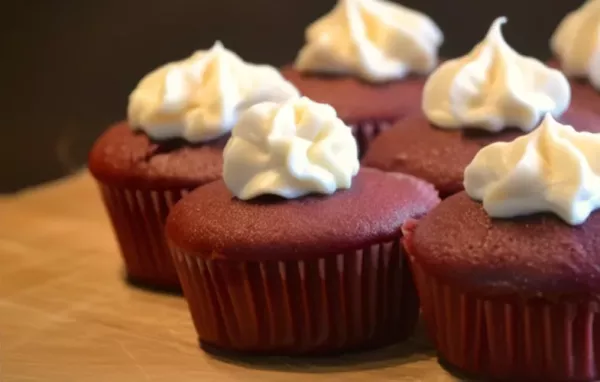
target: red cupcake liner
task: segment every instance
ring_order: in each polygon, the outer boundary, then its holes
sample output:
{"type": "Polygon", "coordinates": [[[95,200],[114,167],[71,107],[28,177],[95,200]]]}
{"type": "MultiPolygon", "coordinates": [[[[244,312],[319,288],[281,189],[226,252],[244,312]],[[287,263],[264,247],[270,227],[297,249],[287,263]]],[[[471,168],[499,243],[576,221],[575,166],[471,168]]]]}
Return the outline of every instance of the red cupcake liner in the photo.
{"type": "Polygon", "coordinates": [[[101,193],[117,238],[125,265],[128,279],[134,283],[149,287],[179,290],[180,284],[165,237],[164,230],[165,221],[171,207],[183,196],[188,193],[189,189],[153,190],[145,190],[115,187],[104,184],[100,184],[101,193]]]}
{"type": "Polygon", "coordinates": [[[502,380],[529,381],[592,381],[600,378],[600,320],[597,303],[590,300],[573,302],[553,301],[541,297],[525,299],[512,296],[488,298],[473,295],[443,282],[428,273],[411,257],[413,273],[421,301],[422,312],[428,331],[436,345],[441,359],[469,375],[502,380]]]}
{"type": "Polygon", "coordinates": [[[251,261],[205,260],[215,254],[193,254],[176,249],[172,250],[181,282],[201,344],[215,349],[237,352],[282,355],[321,354],[372,348],[400,341],[412,334],[418,318],[418,300],[410,272],[405,263],[402,247],[398,240],[366,247],[360,250],[319,259],[303,261],[251,261]]]}
{"type": "Polygon", "coordinates": [[[394,119],[389,120],[372,120],[348,123],[357,142],[360,159],[365,154],[371,141],[381,133],[391,127],[395,121],[394,119]]]}

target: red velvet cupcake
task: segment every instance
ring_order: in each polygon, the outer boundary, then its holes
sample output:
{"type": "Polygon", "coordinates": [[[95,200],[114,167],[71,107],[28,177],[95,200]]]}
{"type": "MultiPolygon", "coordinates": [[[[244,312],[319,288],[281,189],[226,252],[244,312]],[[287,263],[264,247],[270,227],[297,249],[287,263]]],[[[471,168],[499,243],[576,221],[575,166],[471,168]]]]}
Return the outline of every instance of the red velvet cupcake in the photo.
{"type": "Polygon", "coordinates": [[[300,52],[293,66],[285,67],[282,71],[283,75],[298,88],[302,94],[316,101],[329,104],[335,108],[340,118],[351,126],[358,143],[360,154],[364,153],[371,139],[399,119],[420,111],[420,101],[425,78],[438,63],[437,51],[443,40],[442,33],[434,22],[424,14],[385,0],[365,1],[339,0],[337,6],[330,12],[309,26],[306,32],[306,44],[300,52]]]}
{"type": "Polygon", "coordinates": [[[555,60],[550,64],[561,69],[570,79],[572,90],[573,104],[588,108],[596,113],[600,113],[600,61],[598,61],[598,54],[600,47],[598,40],[594,37],[600,25],[600,1],[586,1],[581,7],[568,14],[561,22],[552,36],[550,45],[555,60]]]}
{"type": "Polygon", "coordinates": [[[549,114],[539,129],[510,143],[496,143],[482,149],[465,171],[465,191],[449,197],[422,220],[404,225],[405,242],[422,305],[423,317],[441,358],[453,367],[484,380],[539,381],[591,381],[600,379],[600,317],[598,307],[600,288],[600,248],[598,241],[600,213],[595,211],[600,205],[600,166],[596,157],[600,147],[600,135],[580,132],[555,122],[549,114]]]}
{"type": "Polygon", "coordinates": [[[402,340],[412,333],[419,314],[418,302],[411,275],[404,263],[400,227],[408,218],[422,216],[439,201],[433,186],[409,176],[388,174],[375,170],[359,170],[356,143],[349,128],[337,118],[333,108],[301,98],[281,105],[266,103],[254,106],[243,115],[225,149],[224,179],[199,188],[185,197],[172,209],[166,228],[183,288],[200,341],[204,348],[249,353],[284,355],[333,353],[381,346],[402,340]]]}
{"type": "Polygon", "coordinates": [[[600,131],[600,120],[594,113],[573,109],[565,112],[569,104],[570,92],[568,81],[560,71],[547,67],[537,60],[519,55],[503,39],[500,27],[506,19],[500,18],[495,21],[486,38],[466,56],[445,62],[430,77],[425,88],[423,100],[424,116],[414,116],[400,121],[375,139],[363,159],[362,165],[392,172],[400,172],[419,177],[435,185],[443,198],[463,190],[463,170],[482,147],[492,142],[507,141],[534,129],[545,113],[549,112],[580,130],[593,132],[600,131]],[[537,79],[524,81],[524,77],[537,79]]]}
{"type": "Polygon", "coordinates": [[[114,125],[96,141],[89,156],[89,169],[98,182],[120,246],[128,277],[134,283],[166,289],[179,289],[179,282],[164,237],[164,223],[171,206],[191,189],[221,178],[222,168],[222,151],[241,108],[266,100],[280,101],[297,96],[297,92],[274,68],[248,64],[218,43],[211,50],[197,52],[186,60],[168,64],[147,75],[130,96],[128,115],[129,121],[114,125]]]}
{"type": "MultiPolygon", "coordinates": [[[[524,134],[522,130],[512,128],[504,130],[498,133],[492,133],[475,129],[448,130],[437,127],[425,118],[416,116],[398,122],[394,127],[383,133],[372,142],[370,149],[362,160],[363,166],[375,168],[389,172],[396,172],[408,174],[425,180],[435,186],[441,197],[445,198],[463,190],[463,180],[464,170],[480,149],[491,143],[512,140],[524,134]]],[[[600,117],[589,110],[571,108],[559,118],[560,122],[571,125],[580,131],[600,133],[600,117]]]]}

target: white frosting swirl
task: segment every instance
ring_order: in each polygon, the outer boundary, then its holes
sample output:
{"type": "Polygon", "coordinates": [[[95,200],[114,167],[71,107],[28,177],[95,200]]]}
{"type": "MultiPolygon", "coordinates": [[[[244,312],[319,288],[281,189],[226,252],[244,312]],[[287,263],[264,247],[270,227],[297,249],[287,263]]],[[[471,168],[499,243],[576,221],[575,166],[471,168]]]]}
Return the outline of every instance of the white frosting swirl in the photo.
{"type": "Polygon", "coordinates": [[[317,103],[303,97],[291,100],[281,104],[268,102],[255,105],[243,113],[238,123],[233,129],[231,138],[225,147],[223,177],[225,182],[234,195],[241,199],[246,200],[264,194],[274,194],[290,199],[313,193],[332,194],[337,190],[349,188],[359,168],[356,142],[349,127],[340,120],[331,106],[317,103]]]}
{"type": "Polygon", "coordinates": [[[329,13],[309,26],[306,32],[307,43],[300,52],[295,63],[296,68],[301,71],[308,71],[354,75],[373,82],[380,82],[401,79],[411,73],[428,74],[438,63],[437,51],[443,40],[443,34],[435,23],[427,15],[385,0],[339,0],[336,7],[329,13]]]}
{"type": "Polygon", "coordinates": [[[505,218],[532,214],[539,212],[552,212],[571,225],[582,224],[590,214],[600,206],[600,134],[574,131],[573,127],[560,124],[548,113],[539,128],[534,131],[511,142],[494,143],[482,149],[466,169],[464,176],[465,190],[472,198],[483,201],[484,208],[491,217],[505,218]]]}
{"type": "Polygon", "coordinates": [[[185,60],[167,64],[145,76],[131,94],[129,99],[128,118],[132,128],[142,130],[155,139],[183,138],[190,142],[199,142],[211,140],[228,133],[236,122],[241,111],[254,104],[265,101],[280,102],[299,95],[297,90],[279,74],[275,68],[264,65],[256,65],[247,63],[234,53],[224,48],[218,41],[209,51],[198,51],[185,60]]]}
{"type": "Polygon", "coordinates": [[[423,99],[423,111],[431,122],[441,128],[453,129],[469,127],[497,132],[508,127],[518,128],[524,131],[530,131],[538,125],[545,114],[549,112],[558,117],[569,107],[571,93],[568,81],[560,71],[548,67],[534,58],[521,56],[508,45],[502,35],[501,26],[506,22],[506,18],[502,17],[495,20],[485,39],[480,43],[466,56],[445,62],[430,77],[425,85],[423,99]]]}
{"type": "Polygon", "coordinates": [[[600,0],[590,0],[578,9],[568,14],[561,22],[551,38],[551,48],[555,56],[559,59],[563,72],[569,76],[587,78],[596,89],[600,90],[600,41],[598,37],[600,30],[600,0]]]}

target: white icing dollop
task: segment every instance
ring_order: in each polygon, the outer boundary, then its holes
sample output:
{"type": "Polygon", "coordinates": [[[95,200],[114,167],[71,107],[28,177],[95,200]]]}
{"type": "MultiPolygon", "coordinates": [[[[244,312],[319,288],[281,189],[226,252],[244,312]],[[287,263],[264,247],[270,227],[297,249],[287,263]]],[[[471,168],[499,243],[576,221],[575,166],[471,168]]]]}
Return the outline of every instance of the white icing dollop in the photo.
{"type": "Polygon", "coordinates": [[[281,104],[266,102],[253,106],[244,113],[232,131],[232,136],[224,149],[224,162],[223,177],[226,184],[233,194],[244,201],[264,194],[274,194],[290,199],[313,193],[332,194],[337,190],[349,188],[359,168],[356,142],[351,133],[351,129],[340,120],[331,106],[314,102],[305,97],[290,100],[281,104]]]}
{"type": "Polygon", "coordinates": [[[517,128],[527,132],[535,128],[546,113],[550,113],[556,117],[560,116],[569,106],[571,95],[570,86],[565,76],[559,71],[548,67],[534,58],[522,56],[510,47],[503,38],[501,27],[506,21],[505,16],[495,20],[485,39],[474,48],[468,55],[445,62],[430,76],[424,88],[423,103],[423,110],[428,119],[436,126],[447,129],[474,128],[497,132],[509,127],[517,128]]]}
{"type": "Polygon", "coordinates": [[[600,91],[600,0],[590,0],[585,3],[578,9],[568,14],[561,22],[552,36],[550,44],[555,57],[560,61],[561,68],[567,76],[587,78],[592,85],[600,91]]]}
{"type": "Polygon", "coordinates": [[[483,201],[483,207],[491,217],[506,218],[542,212],[552,212],[571,225],[577,225],[583,223],[591,213],[600,206],[600,134],[575,131],[572,126],[563,125],[555,121],[551,115],[547,114],[542,123],[536,130],[511,142],[494,143],[482,149],[466,169],[464,175],[464,184],[466,192],[474,199],[483,201]]]}
{"type": "Polygon", "coordinates": [[[298,70],[305,71],[354,75],[371,82],[381,82],[400,79],[411,73],[428,74],[438,65],[438,50],[443,41],[443,34],[433,20],[424,14],[400,5],[384,0],[339,0],[335,8],[327,14],[309,26],[306,32],[306,44],[299,53],[295,65],[298,70]]]}
{"type": "Polygon", "coordinates": [[[181,61],[167,64],[150,73],[143,78],[129,97],[128,118],[132,128],[142,130],[155,139],[182,138],[190,142],[200,142],[212,140],[229,132],[237,121],[241,112],[251,105],[265,101],[281,102],[298,95],[298,91],[280,75],[275,68],[265,65],[256,65],[247,63],[234,53],[224,48],[220,42],[216,42],[210,50],[196,52],[190,57],[181,61]]]}

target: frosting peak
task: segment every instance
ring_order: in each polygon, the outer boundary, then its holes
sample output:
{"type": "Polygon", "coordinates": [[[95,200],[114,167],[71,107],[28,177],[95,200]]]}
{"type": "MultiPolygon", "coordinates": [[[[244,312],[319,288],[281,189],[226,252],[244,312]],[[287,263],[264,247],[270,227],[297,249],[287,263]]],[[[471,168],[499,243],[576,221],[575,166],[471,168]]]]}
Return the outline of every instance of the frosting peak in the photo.
{"type": "Polygon", "coordinates": [[[295,63],[297,70],[306,71],[354,75],[373,82],[380,82],[401,79],[410,73],[427,74],[438,64],[437,51],[443,40],[443,35],[435,23],[427,16],[421,13],[385,0],[339,0],[335,8],[326,15],[309,26],[306,32],[307,43],[300,52],[295,63]]]}
{"type": "Polygon", "coordinates": [[[335,111],[331,106],[317,103],[303,97],[290,100],[282,104],[267,102],[255,105],[246,111],[232,131],[232,135],[224,151],[223,179],[234,195],[241,199],[246,200],[265,194],[274,194],[290,199],[313,193],[333,194],[337,189],[348,189],[359,169],[357,146],[350,129],[337,116],[335,111]]]}
{"type": "Polygon", "coordinates": [[[577,132],[571,126],[561,125],[548,113],[538,129],[509,143],[504,142],[491,144],[480,151],[465,171],[464,178],[465,191],[473,198],[482,201],[484,209],[492,217],[505,218],[532,214],[539,212],[552,212],[571,225],[581,224],[587,219],[591,212],[600,207],[600,134],[577,132]]]}
{"type": "Polygon", "coordinates": [[[241,111],[251,105],[263,101],[282,101],[298,96],[297,90],[281,76],[275,68],[264,65],[256,65],[247,63],[234,53],[226,49],[219,41],[211,49],[204,51],[197,51],[190,57],[184,60],[167,64],[150,73],[143,78],[129,97],[128,118],[132,128],[142,130],[155,139],[183,138],[190,142],[199,142],[212,140],[229,132],[237,120],[241,111]]]}
{"type": "Polygon", "coordinates": [[[597,36],[600,32],[600,0],[589,0],[578,9],[568,14],[561,22],[554,33],[550,42],[551,48],[554,54],[559,60],[561,65],[561,69],[569,76],[587,78],[596,89],[600,90],[600,41],[597,36]]]}
{"type": "Polygon", "coordinates": [[[547,112],[558,118],[569,106],[571,93],[568,81],[560,71],[548,67],[534,58],[522,56],[510,47],[504,39],[501,28],[507,20],[503,16],[494,21],[486,37],[467,55],[444,63],[430,76],[424,88],[423,103],[423,111],[431,122],[441,128],[455,129],[468,127],[497,132],[509,127],[518,128],[527,132],[535,128],[547,112]]]}

